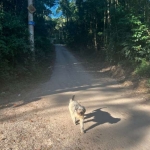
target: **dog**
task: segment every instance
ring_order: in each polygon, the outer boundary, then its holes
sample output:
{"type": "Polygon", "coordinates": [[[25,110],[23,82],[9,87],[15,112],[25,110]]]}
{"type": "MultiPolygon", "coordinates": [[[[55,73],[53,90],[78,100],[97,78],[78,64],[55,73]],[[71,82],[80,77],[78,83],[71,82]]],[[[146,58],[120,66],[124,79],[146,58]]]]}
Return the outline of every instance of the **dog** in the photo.
{"type": "Polygon", "coordinates": [[[76,125],[77,124],[76,119],[79,119],[80,121],[80,125],[81,133],[84,133],[84,115],[86,111],[85,107],[80,105],[77,101],[74,100],[75,96],[74,94],[72,97],[72,99],[70,99],[69,106],[69,108],[70,114],[74,124],[76,125]]]}

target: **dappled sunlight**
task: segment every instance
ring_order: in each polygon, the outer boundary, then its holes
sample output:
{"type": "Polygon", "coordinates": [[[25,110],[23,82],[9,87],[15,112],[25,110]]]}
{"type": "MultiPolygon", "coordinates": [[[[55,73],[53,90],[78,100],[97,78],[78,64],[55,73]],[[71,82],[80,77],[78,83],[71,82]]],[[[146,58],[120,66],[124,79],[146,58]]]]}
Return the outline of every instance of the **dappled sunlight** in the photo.
{"type": "Polygon", "coordinates": [[[3,130],[3,125],[7,124],[6,128],[9,132],[10,135],[13,128],[10,126],[19,127],[14,129],[16,131],[21,131],[24,127],[23,133],[25,136],[27,131],[29,132],[28,126],[33,127],[30,131],[37,138],[49,139],[51,143],[56,146],[63,144],[71,146],[78,140],[83,141],[78,143],[82,146],[89,147],[87,141],[90,141],[90,145],[104,145],[104,147],[113,144],[112,150],[120,150],[132,149],[133,147],[137,147],[148,142],[148,137],[150,140],[150,107],[146,105],[141,105],[142,98],[138,97],[131,97],[130,91],[125,89],[114,80],[103,74],[103,72],[98,72],[99,76],[95,78],[94,74],[85,70],[81,62],[79,62],[67,51],[61,51],[61,47],[57,47],[56,51],[59,62],[56,60],[55,66],[50,80],[25,95],[15,99],[5,107],[0,107],[0,124],[3,130]],[[79,126],[80,125],[74,126],[71,119],[68,108],[69,101],[72,95],[76,95],[75,98],[81,105],[85,106],[86,110],[84,124],[86,133],[82,137],[80,133],[79,126]],[[46,133],[46,137],[42,137],[42,132],[46,133]],[[54,141],[51,140],[54,135],[54,141]],[[129,145],[126,148],[125,145],[129,145]],[[35,131],[39,132],[34,133],[35,131]]]}

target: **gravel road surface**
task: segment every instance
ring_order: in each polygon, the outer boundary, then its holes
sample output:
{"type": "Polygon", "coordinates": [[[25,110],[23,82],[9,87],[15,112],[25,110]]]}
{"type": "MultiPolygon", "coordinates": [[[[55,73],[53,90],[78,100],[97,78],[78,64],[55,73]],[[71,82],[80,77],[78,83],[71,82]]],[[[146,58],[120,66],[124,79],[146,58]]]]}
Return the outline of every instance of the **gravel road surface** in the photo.
{"type": "Polygon", "coordinates": [[[113,79],[106,75],[105,70],[97,70],[97,72],[93,72],[83,67],[83,62],[76,59],[74,55],[63,46],[59,45],[56,45],[56,60],[50,80],[31,91],[24,96],[21,95],[18,100],[12,102],[4,107],[0,108],[0,150],[150,150],[150,106],[142,103],[143,99],[138,96],[131,96],[130,90],[125,89],[113,79]],[[85,124],[85,134],[81,134],[79,124],[75,126],[72,121],[69,113],[68,106],[69,100],[73,95],[76,95],[76,100],[86,107],[85,124]],[[95,76],[98,72],[99,76],[95,76]]]}

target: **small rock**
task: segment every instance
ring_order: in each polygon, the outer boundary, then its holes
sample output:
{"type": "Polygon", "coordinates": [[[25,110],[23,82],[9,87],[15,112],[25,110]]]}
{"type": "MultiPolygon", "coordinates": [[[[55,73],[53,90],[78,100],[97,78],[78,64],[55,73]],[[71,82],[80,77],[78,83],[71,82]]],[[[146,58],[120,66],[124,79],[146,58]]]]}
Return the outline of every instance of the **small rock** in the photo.
{"type": "Polygon", "coordinates": [[[3,138],[0,140],[5,140],[7,138],[3,138]]]}

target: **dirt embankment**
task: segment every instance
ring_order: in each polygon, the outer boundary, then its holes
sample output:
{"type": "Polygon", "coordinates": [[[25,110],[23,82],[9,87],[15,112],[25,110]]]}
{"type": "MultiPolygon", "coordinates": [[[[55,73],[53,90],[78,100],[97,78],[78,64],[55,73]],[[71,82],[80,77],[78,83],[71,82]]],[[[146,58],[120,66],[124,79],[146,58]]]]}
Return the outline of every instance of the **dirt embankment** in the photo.
{"type": "Polygon", "coordinates": [[[143,78],[139,76],[135,75],[135,74],[132,68],[129,67],[131,66],[126,66],[126,67],[119,65],[115,65],[111,67],[110,70],[111,75],[123,84],[124,86],[129,87],[133,90],[134,90],[135,93],[148,94],[149,90],[150,90],[147,82],[147,78],[143,78]]]}
{"type": "Polygon", "coordinates": [[[129,63],[125,62],[125,63],[121,65],[122,64],[115,64],[106,62],[102,62],[99,58],[98,56],[92,55],[85,55],[75,52],[71,50],[76,57],[82,62],[85,67],[89,69],[90,67],[91,72],[98,74],[98,72],[103,72],[110,76],[111,77],[117,80],[123,86],[131,90],[131,91],[133,95],[137,95],[140,94],[145,99],[145,103],[150,103],[150,86],[148,83],[148,78],[143,77],[139,76],[135,73],[135,68],[132,67],[129,63]]]}

